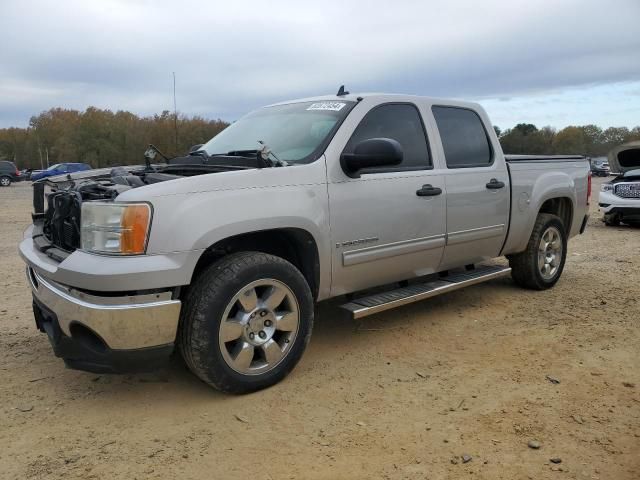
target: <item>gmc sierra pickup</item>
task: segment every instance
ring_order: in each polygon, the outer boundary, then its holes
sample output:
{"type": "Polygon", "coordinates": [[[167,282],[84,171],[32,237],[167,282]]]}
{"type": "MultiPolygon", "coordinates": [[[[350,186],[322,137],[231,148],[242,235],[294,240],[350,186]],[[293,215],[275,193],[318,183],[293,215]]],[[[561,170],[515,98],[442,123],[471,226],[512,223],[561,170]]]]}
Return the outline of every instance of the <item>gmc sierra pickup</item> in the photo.
{"type": "Polygon", "coordinates": [[[96,372],[118,372],[154,368],[178,348],[190,369],[206,383],[226,392],[249,392],[275,384],[296,366],[311,336],[315,302],[343,295],[345,309],[355,319],[509,274],[518,285],[539,291],[553,286],[561,276],[567,252],[567,239],[585,230],[591,186],[588,160],[582,157],[504,156],[486,112],[477,104],[404,95],[354,95],[341,92],[337,95],[291,101],[264,107],[246,115],[187,156],[161,163],[134,167],[87,171],[35,182],[33,223],[19,246],[33,293],[33,306],[37,327],[48,335],[55,353],[70,367],[96,372]],[[510,266],[487,265],[485,261],[506,255],[510,266]]]}

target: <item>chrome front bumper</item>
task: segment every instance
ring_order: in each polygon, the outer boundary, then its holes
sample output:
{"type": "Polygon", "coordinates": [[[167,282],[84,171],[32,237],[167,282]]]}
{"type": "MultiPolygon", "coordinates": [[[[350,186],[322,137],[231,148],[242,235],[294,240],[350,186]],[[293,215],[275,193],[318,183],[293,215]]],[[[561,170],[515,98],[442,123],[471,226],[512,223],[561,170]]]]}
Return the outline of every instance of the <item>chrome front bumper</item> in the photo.
{"type": "Polygon", "coordinates": [[[601,191],[599,195],[598,204],[601,211],[606,215],[616,208],[618,210],[623,209],[640,209],[640,199],[636,198],[626,198],[620,197],[611,192],[603,192],[601,191]]]}
{"type": "Polygon", "coordinates": [[[172,298],[172,290],[140,295],[114,296],[95,296],[60,284],[45,278],[30,267],[27,267],[27,275],[35,299],[55,315],[61,331],[67,337],[74,339],[75,324],[89,330],[103,342],[108,350],[134,350],[169,345],[175,341],[181,306],[181,302],[172,298]]]}

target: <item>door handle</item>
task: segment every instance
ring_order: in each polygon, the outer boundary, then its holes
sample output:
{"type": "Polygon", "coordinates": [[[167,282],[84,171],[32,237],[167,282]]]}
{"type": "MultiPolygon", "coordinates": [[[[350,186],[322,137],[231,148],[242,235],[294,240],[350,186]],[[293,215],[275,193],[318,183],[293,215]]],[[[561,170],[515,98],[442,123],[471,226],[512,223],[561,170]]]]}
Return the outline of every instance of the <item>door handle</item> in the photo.
{"type": "Polygon", "coordinates": [[[505,183],[497,180],[498,179],[493,178],[486,184],[486,188],[494,190],[503,188],[505,185],[505,183]]]}
{"type": "Polygon", "coordinates": [[[442,189],[437,187],[433,187],[431,184],[427,184],[422,186],[422,188],[416,191],[416,195],[421,197],[426,196],[436,196],[441,194],[442,193],[442,189]]]}

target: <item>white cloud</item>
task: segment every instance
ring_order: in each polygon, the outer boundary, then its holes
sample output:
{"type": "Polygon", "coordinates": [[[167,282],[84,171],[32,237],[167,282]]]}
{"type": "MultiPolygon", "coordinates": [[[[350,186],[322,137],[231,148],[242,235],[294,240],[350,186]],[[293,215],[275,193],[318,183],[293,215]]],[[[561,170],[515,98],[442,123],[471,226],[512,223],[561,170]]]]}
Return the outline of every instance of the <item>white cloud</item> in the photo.
{"type": "Polygon", "coordinates": [[[261,2],[204,2],[189,0],[104,0],[98,1],[4,0],[0,7],[5,42],[0,58],[0,126],[26,124],[30,115],[55,106],[85,108],[89,105],[151,114],[172,107],[172,70],[177,73],[179,109],[184,113],[233,119],[248,109],[282,99],[333,92],[343,82],[353,91],[384,91],[471,98],[524,96],[554,89],[640,80],[640,38],[637,34],[640,4],[637,0],[610,2],[569,0],[511,1],[389,1],[261,2]]]}

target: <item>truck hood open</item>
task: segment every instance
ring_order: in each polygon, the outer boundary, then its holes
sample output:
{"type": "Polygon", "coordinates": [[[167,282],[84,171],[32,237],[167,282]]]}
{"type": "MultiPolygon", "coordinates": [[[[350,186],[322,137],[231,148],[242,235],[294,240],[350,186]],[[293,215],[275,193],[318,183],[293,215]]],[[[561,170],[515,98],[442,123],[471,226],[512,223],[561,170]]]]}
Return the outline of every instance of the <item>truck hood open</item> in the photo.
{"type": "Polygon", "coordinates": [[[612,172],[621,174],[631,170],[640,169],[640,141],[634,141],[617,147],[610,151],[608,155],[609,164],[612,172]]]}

